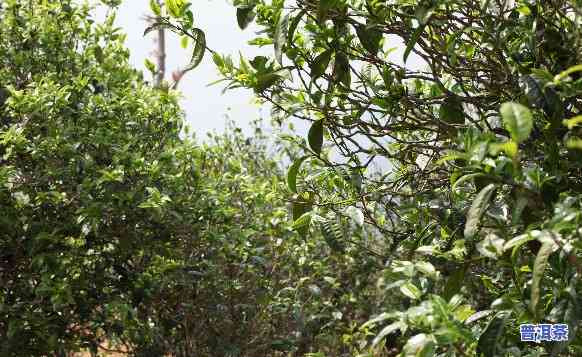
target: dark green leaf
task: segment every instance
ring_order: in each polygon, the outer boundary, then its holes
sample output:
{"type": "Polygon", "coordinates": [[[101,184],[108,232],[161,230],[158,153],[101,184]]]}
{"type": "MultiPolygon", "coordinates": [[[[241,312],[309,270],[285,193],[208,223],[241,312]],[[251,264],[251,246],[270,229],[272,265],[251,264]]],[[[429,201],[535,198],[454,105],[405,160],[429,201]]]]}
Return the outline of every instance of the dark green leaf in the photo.
{"type": "Polygon", "coordinates": [[[506,318],[504,314],[497,314],[488,324],[485,329],[480,336],[478,341],[477,348],[477,353],[479,356],[490,357],[496,357],[500,355],[501,347],[501,338],[503,334],[505,326],[506,318]]]}
{"type": "Polygon", "coordinates": [[[403,60],[406,64],[406,61],[413,48],[418,41],[421,35],[424,31],[426,24],[423,24],[417,28],[413,33],[410,38],[406,46],[403,57],[403,60]]]}
{"type": "Polygon", "coordinates": [[[462,103],[459,98],[453,95],[446,98],[441,105],[439,109],[439,119],[449,124],[464,124],[465,119],[464,114],[462,103]]]}
{"type": "Polygon", "coordinates": [[[238,24],[240,28],[244,30],[254,19],[255,17],[255,12],[253,11],[254,7],[247,7],[243,8],[238,8],[236,13],[237,21],[238,24]]]}
{"type": "Polygon", "coordinates": [[[265,72],[267,69],[266,65],[268,61],[268,58],[264,56],[257,56],[252,60],[250,62],[251,65],[256,71],[261,72],[265,72]]]}
{"type": "Polygon", "coordinates": [[[298,172],[301,165],[308,157],[309,156],[305,156],[298,159],[293,163],[289,169],[287,176],[287,180],[288,186],[291,191],[295,193],[297,193],[296,181],[298,172]]]}
{"type": "Polygon", "coordinates": [[[318,11],[317,13],[318,17],[318,21],[321,25],[326,19],[327,21],[328,15],[330,10],[336,8],[339,3],[339,1],[335,0],[320,0],[318,4],[318,11]]]}
{"type": "Polygon", "coordinates": [[[294,230],[301,231],[304,229],[309,227],[312,218],[310,212],[305,212],[307,213],[302,214],[298,219],[293,222],[292,227],[294,230]]]}
{"type": "Polygon", "coordinates": [[[308,133],[308,139],[309,145],[314,152],[318,155],[321,153],[323,142],[323,120],[316,120],[312,125],[308,133]]]}
{"type": "Polygon", "coordinates": [[[311,65],[310,69],[311,75],[312,80],[318,78],[324,74],[328,66],[331,59],[332,51],[328,49],[323,52],[316,57],[311,65]]]}
{"type": "Polygon", "coordinates": [[[366,50],[372,54],[376,55],[379,49],[382,36],[382,32],[376,29],[372,28],[368,28],[362,25],[356,27],[356,33],[361,43],[366,50]]]}
{"type": "Polygon", "coordinates": [[[321,230],[325,240],[328,245],[332,251],[342,253],[345,249],[345,245],[343,239],[343,233],[341,227],[335,218],[330,218],[321,223],[321,230]]]}
{"type": "Polygon", "coordinates": [[[401,321],[396,321],[384,327],[378,334],[374,339],[371,346],[372,348],[376,346],[387,336],[392,333],[398,330],[402,330],[406,328],[407,327],[405,323],[401,321]]]}
{"type": "Polygon", "coordinates": [[[305,15],[306,11],[302,10],[294,17],[289,26],[287,37],[287,44],[290,48],[293,44],[293,41],[295,32],[303,16],[305,15]]]}
{"type": "Polygon", "coordinates": [[[203,58],[206,48],[206,42],[205,33],[201,29],[195,28],[193,32],[195,39],[195,43],[193,52],[192,57],[190,63],[186,69],[187,71],[193,69],[199,65],[203,58]]]}
{"type": "Polygon", "coordinates": [[[308,202],[302,201],[297,201],[293,203],[292,210],[293,219],[294,223],[293,222],[292,228],[296,230],[299,234],[304,235],[308,232],[310,221],[311,223],[311,215],[307,214],[311,210],[312,204],[308,202]]]}
{"type": "Polygon", "coordinates": [[[149,26],[145,29],[143,34],[144,36],[153,31],[156,30],[163,28],[168,28],[169,26],[167,23],[163,22],[157,22],[149,26]]]}
{"type": "Polygon", "coordinates": [[[444,299],[448,301],[456,294],[459,292],[464,282],[466,269],[464,266],[458,267],[458,269],[451,273],[446,282],[443,294],[444,299]]]}
{"type": "Polygon", "coordinates": [[[98,44],[96,47],[95,45],[94,52],[95,58],[99,63],[103,63],[104,59],[104,54],[102,49],[98,44]]]}
{"type": "Polygon", "coordinates": [[[467,219],[464,231],[464,236],[466,239],[470,239],[474,237],[478,230],[480,223],[480,221],[489,204],[489,202],[496,188],[496,184],[489,184],[480,191],[475,198],[467,214],[467,219]]]}
{"type": "Polygon", "coordinates": [[[257,75],[257,83],[256,90],[260,93],[264,91],[272,86],[280,80],[283,78],[278,74],[273,72],[272,73],[260,74],[257,75]]]}
{"type": "Polygon", "coordinates": [[[351,76],[348,57],[343,53],[336,53],[333,74],[334,80],[341,83],[349,89],[351,82],[351,76]]]}

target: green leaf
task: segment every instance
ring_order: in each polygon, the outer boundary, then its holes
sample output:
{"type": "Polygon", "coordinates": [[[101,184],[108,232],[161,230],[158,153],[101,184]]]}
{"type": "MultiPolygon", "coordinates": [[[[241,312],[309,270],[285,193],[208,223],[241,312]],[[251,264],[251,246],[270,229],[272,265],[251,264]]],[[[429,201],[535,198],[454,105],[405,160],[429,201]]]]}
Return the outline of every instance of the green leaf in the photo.
{"type": "Polygon", "coordinates": [[[459,292],[463,284],[465,276],[466,268],[465,266],[461,266],[450,275],[447,280],[445,285],[443,294],[443,298],[448,301],[456,294],[459,292]]]}
{"type": "Polygon", "coordinates": [[[296,181],[298,172],[301,165],[309,156],[305,156],[298,159],[293,163],[289,169],[287,176],[287,180],[288,186],[291,191],[295,193],[297,193],[296,181]]]}
{"type": "Polygon", "coordinates": [[[190,63],[186,69],[186,71],[192,70],[199,65],[203,58],[206,50],[206,42],[205,33],[200,29],[196,28],[192,30],[195,40],[195,44],[193,52],[190,63]]]}
{"type": "Polygon", "coordinates": [[[513,158],[517,158],[518,150],[518,146],[516,142],[512,140],[508,140],[508,141],[501,143],[491,143],[489,146],[489,151],[492,156],[496,156],[500,153],[498,152],[503,152],[509,157],[513,158]]]}
{"type": "Polygon", "coordinates": [[[434,11],[434,6],[427,6],[420,3],[416,8],[415,12],[415,16],[420,23],[423,24],[427,23],[427,22],[434,11]]]}
{"type": "Polygon", "coordinates": [[[308,141],[309,145],[314,152],[318,155],[320,155],[322,149],[323,143],[323,120],[316,120],[312,125],[308,133],[308,141]]]}
{"type": "Polygon", "coordinates": [[[287,37],[287,44],[290,48],[293,45],[294,35],[297,28],[302,18],[306,13],[306,10],[302,10],[294,17],[289,26],[287,37]]]}
{"type": "Polygon", "coordinates": [[[578,64],[578,65],[573,66],[564,71],[559,74],[555,76],[554,81],[556,84],[558,83],[567,77],[571,74],[580,71],[582,71],[582,64],[578,64]]]}
{"type": "Polygon", "coordinates": [[[151,72],[153,74],[157,72],[155,64],[150,61],[150,60],[146,58],[144,61],[144,64],[147,70],[151,72]]]}
{"type": "Polygon", "coordinates": [[[484,330],[481,334],[478,341],[477,348],[477,355],[485,357],[496,357],[502,355],[500,350],[501,344],[500,342],[505,328],[506,317],[502,314],[497,314],[487,325],[484,330]]]}
{"type": "Polygon", "coordinates": [[[243,30],[254,20],[255,16],[255,12],[253,11],[254,7],[247,7],[243,8],[238,8],[236,12],[237,22],[241,30],[242,29],[243,30]]]}
{"type": "Polygon", "coordinates": [[[322,234],[326,242],[332,251],[342,253],[344,252],[345,248],[343,240],[343,233],[341,227],[335,218],[330,218],[321,223],[321,228],[322,234]]]}
{"type": "Polygon", "coordinates": [[[150,3],[149,3],[151,11],[157,16],[161,16],[161,10],[160,6],[157,1],[158,0],[150,0],[150,3]]]}
{"type": "Polygon", "coordinates": [[[360,329],[364,329],[368,327],[373,326],[379,322],[381,322],[398,316],[398,313],[393,312],[387,313],[388,312],[384,312],[369,320],[360,327],[360,329]]]}
{"type": "Polygon", "coordinates": [[[582,150],[582,140],[578,138],[569,138],[566,143],[567,148],[569,149],[573,149],[582,150]]]}
{"type": "Polygon", "coordinates": [[[292,211],[292,217],[294,221],[298,220],[303,214],[311,210],[312,206],[313,205],[309,202],[303,201],[295,201],[293,202],[292,211]]]}
{"type": "Polygon", "coordinates": [[[481,173],[470,173],[472,174],[467,174],[459,178],[455,181],[451,187],[451,191],[454,192],[455,192],[458,186],[462,183],[468,181],[472,179],[475,179],[482,176],[485,176],[485,174],[481,173]]]}
{"type": "Polygon", "coordinates": [[[329,10],[336,8],[339,2],[340,1],[334,0],[320,0],[318,3],[318,7],[317,18],[319,23],[322,24],[328,17],[329,10]]]}
{"type": "Polygon", "coordinates": [[[329,49],[323,52],[316,57],[312,63],[310,69],[311,77],[313,81],[318,78],[324,74],[328,66],[331,59],[332,51],[329,49]]]}
{"type": "Polygon", "coordinates": [[[563,124],[569,128],[570,130],[575,127],[582,123],[582,115],[578,115],[574,117],[564,120],[563,119],[563,124]]]}
{"type": "Polygon", "coordinates": [[[165,3],[171,16],[175,18],[177,18],[181,16],[181,14],[183,2],[182,0],[166,0],[165,3]]]}
{"type": "Polygon", "coordinates": [[[102,48],[98,45],[96,46],[95,46],[93,50],[95,58],[96,59],[98,63],[102,64],[104,60],[104,54],[102,48]]]}
{"type": "Polygon", "coordinates": [[[280,65],[283,65],[282,60],[282,48],[286,41],[287,31],[289,19],[289,14],[286,15],[279,19],[278,23],[277,23],[274,35],[274,44],[275,58],[280,65]]]}
{"type": "Polygon", "coordinates": [[[302,230],[302,228],[308,227],[311,221],[311,212],[306,212],[293,222],[291,228],[298,231],[302,230]]]}
{"type": "Polygon", "coordinates": [[[406,64],[406,61],[413,48],[419,39],[421,35],[424,31],[426,24],[422,24],[417,28],[411,36],[406,46],[403,57],[403,60],[406,64]]]}
{"type": "Polygon", "coordinates": [[[465,120],[464,112],[463,108],[462,103],[458,97],[453,95],[445,98],[439,109],[439,118],[446,123],[451,124],[464,124],[465,120]]]}
{"type": "Polygon", "coordinates": [[[518,247],[528,242],[528,241],[535,240],[540,232],[541,231],[533,231],[515,237],[506,242],[503,247],[503,250],[506,251],[515,247],[518,247]]]}
{"type": "Polygon", "coordinates": [[[406,283],[400,286],[400,291],[406,296],[410,298],[415,300],[420,298],[422,295],[421,291],[413,284],[410,282],[406,282],[406,283]]]}
{"type": "Polygon", "coordinates": [[[500,112],[502,118],[506,129],[510,134],[513,140],[518,143],[525,141],[529,136],[533,128],[533,118],[531,113],[528,108],[518,103],[512,102],[506,102],[501,105],[500,112]]]}
{"type": "Polygon", "coordinates": [[[295,201],[292,206],[292,210],[293,220],[292,229],[296,230],[301,236],[307,234],[311,220],[311,216],[310,212],[313,205],[309,202],[303,201],[295,201]]]}
{"type": "Polygon", "coordinates": [[[272,86],[280,80],[283,78],[278,74],[274,72],[270,72],[272,73],[259,74],[257,77],[257,82],[256,89],[259,94],[272,86]]]}
{"type": "Polygon", "coordinates": [[[403,348],[402,356],[407,357],[429,357],[434,356],[435,348],[435,342],[433,336],[422,333],[416,335],[411,337],[407,342],[403,348]]]}
{"type": "Polygon", "coordinates": [[[531,291],[530,309],[533,314],[537,316],[537,306],[540,300],[541,282],[546,268],[548,264],[548,259],[554,250],[556,244],[551,240],[546,240],[541,246],[534,262],[533,271],[531,291]]]}
{"type": "Polygon", "coordinates": [[[373,348],[379,344],[387,336],[392,333],[398,330],[404,330],[408,327],[407,326],[404,322],[400,321],[396,321],[384,327],[373,340],[372,343],[371,347],[373,348]]]}
{"type": "Polygon", "coordinates": [[[475,198],[467,214],[467,219],[464,231],[464,236],[466,239],[470,239],[474,237],[478,230],[480,221],[489,204],[489,202],[496,188],[496,184],[489,184],[480,191],[475,198]]]}
{"type": "Polygon", "coordinates": [[[351,74],[350,70],[348,57],[343,53],[336,53],[333,74],[334,80],[341,83],[349,89],[351,82],[351,74]]]}
{"type": "Polygon", "coordinates": [[[379,49],[382,36],[382,32],[376,29],[370,28],[365,27],[367,26],[360,25],[356,27],[356,33],[361,43],[366,50],[372,54],[376,55],[379,49]]]}
{"type": "Polygon", "coordinates": [[[188,45],[189,39],[189,37],[185,35],[181,37],[180,44],[183,49],[186,49],[188,45]]]}

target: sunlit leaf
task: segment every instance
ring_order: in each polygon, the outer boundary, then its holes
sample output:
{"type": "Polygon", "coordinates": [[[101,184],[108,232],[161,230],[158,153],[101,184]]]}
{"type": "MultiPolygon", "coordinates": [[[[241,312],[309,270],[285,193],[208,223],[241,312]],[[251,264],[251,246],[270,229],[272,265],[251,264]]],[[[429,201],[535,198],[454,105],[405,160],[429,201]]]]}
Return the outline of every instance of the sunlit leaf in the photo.
{"type": "Polygon", "coordinates": [[[410,298],[415,300],[420,298],[422,294],[420,290],[413,284],[410,282],[406,282],[406,283],[400,286],[400,291],[406,296],[410,298]]]}
{"type": "Polygon", "coordinates": [[[151,11],[157,16],[161,16],[161,10],[160,5],[159,5],[157,0],[150,0],[149,4],[150,6],[151,11]]]}
{"type": "Polygon", "coordinates": [[[525,141],[530,135],[533,128],[533,118],[531,113],[528,108],[518,103],[512,102],[506,102],[501,105],[500,112],[506,129],[510,134],[513,140],[518,143],[525,141]]]}

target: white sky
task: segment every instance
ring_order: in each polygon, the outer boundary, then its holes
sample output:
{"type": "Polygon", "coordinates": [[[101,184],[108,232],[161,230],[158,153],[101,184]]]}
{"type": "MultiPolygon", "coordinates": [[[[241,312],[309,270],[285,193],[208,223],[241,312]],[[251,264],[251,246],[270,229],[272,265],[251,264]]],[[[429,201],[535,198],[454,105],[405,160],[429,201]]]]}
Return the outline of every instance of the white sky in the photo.
{"type": "MultiPolygon", "coordinates": [[[[198,138],[203,138],[208,131],[216,130],[221,131],[225,128],[225,115],[230,116],[241,128],[248,130],[249,123],[260,116],[268,117],[269,110],[252,103],[253,96],[251,91],[242,89],[230,90],[222,95],[223,83],[207,87],[207,85],[220,78],[210,54],[206,53],[204,59],[197,68],[187,73],[180,83],[179,88],[183,95],[182,106],[186,113],[188,122],[198,138]]],[[[238,59],[238,50],[246,57],[252,57],[273,49],[265,47],[260,49],[246,43],[255,36],[251,25],[244,31],[239,29],[236,20],[235,9],[224,0],[197,0],[194,5],[195,25],[205,31],[208,47],[223,54],[232,54],[234,59],[238,59]]],[[[149,9],[149,2],[145,0],[125,0],[117,12],[116,23],[127,35],[126,45],[130,50],[130,63],[138,69],[142,70],[147,79],[149,74],[144,65],[145,58],[149,58],[154,62],[151,53],[155,47],[155,32],[143,37],[143,31],[147,25],[142,18],[145,14],[151,13],[149,9]]],[[[166,36],[166,79],[171,78],[171,72],[186,65],[191,57],[191,48],[182,49],[178,35],[168,32],[166,36]]],[[[97,20],[103,20],[107,8],[101,5],[97,10],[97,20]]]]}

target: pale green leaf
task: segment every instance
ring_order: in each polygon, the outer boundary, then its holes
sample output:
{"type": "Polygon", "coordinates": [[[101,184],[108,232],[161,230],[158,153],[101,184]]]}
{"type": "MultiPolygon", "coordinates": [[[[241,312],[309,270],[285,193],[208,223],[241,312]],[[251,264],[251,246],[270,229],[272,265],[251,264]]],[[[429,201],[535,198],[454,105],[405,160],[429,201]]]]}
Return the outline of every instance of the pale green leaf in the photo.
{"type": "Polygon", "coordinates": [[[529,109],[521,104],[513,102],[506,102],[501,105],[500,112],[502,118],[506,129],[510,134],[513,140],[518,143],[525,141],[530,135],[533,128],[533,118],[529,109]]]}
{"type": "Polygon", "coordinates": [[[532,279],[531,292],[530,309],[533,314],[537,316],[537,306],[540,300],[541,284],[542,279],[547,266],[549,257],[555,249],[555,243],[550,240],[546,240],[542,245],[538,252],[538,253],[534,262],[532,279]]]}

